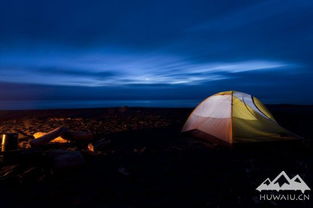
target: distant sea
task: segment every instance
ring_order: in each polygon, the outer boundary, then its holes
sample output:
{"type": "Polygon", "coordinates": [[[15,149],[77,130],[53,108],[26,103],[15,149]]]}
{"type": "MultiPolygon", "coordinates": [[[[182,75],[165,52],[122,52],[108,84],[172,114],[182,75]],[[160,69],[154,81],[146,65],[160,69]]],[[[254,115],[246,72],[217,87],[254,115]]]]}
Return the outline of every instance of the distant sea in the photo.
{"type": "Polygon", "coordinates": [[[150,107],[171,108],[175,108],[194,107],[202,100],[46,100],[28,101],[22,100],[20,101],[0,101],[0,110],[19,110],[42,109],[64,109],[87,108],[96,108],[119,107],[126,106],[131,107],[150,107]]]}

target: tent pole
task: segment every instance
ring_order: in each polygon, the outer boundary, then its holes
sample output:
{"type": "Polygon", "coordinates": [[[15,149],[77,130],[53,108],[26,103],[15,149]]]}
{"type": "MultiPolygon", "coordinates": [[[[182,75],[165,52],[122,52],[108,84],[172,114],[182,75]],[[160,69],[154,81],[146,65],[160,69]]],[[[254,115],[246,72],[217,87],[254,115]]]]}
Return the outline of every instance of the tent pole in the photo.
{"type": "Polygon", "coordinates": [[[233,92],[235,91],[231,91],[231,113],[230,117],[231,121],[230,134],[230,142],[232,145],[233,141],[233,92]]]}

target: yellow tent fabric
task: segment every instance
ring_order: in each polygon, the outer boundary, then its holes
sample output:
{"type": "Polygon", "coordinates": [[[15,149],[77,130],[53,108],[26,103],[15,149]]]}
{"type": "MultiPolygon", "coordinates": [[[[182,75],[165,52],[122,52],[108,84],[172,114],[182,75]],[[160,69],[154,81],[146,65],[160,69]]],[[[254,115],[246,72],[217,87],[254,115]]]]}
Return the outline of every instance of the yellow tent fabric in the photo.
{"type": "Polygon", "coordinates": [[[245,93],[236,91],[226,91],[215,94],[209,97],[199,104],[190,115],[181,132],[198,132],[197,135],[204,135],[209,139],[213,139],[222,141],[228,143],[263,142],[266,141],[279,141],[299,139],[300,137],[294,134],[280,126],[266,107],[255,97],[245,93]]]}

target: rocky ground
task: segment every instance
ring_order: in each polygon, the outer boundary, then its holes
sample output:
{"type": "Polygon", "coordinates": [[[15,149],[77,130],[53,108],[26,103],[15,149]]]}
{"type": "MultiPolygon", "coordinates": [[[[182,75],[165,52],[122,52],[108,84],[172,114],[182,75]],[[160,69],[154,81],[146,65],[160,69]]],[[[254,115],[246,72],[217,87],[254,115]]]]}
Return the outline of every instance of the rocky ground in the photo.
{"type": "Polygon", "coordinates": [[[308,139],[304,143],[289,145],[274,145],[270,144],[235,148],[213,147],[203,141],[181,135],[179,131],[192,109],[174,109],[124,108],[69,110],[15,111],[0,111],[0,132],[10,132],[19,133],[20,150],[9,155],[2,162],[0,168],[0,199],[1,207],[53,207],[62,205],[75,207],[174,207],[312,207],[312,201],[260,201],[256,187],[268,177],[273,178],[283,170],[291,177],[298,173],[309,186],[313,188],[312,167],[312,146],[310,140],[312,136],[311,129],[313,125],[313,107],[293,106],[270,106],[270,109],[281,125],[308,139]],[[93,143],[96,148],[96,152],[92,153],[80,148],[68,146],[52,146],[43,150],[35,150],[29,147],[28,142],[32,139],[32,135],[38,131],[48,131],[60,126],[64,126],[73,129],[92,132],[95,136],[93,143]],[[55,154],[60,154],[60,150],[64,159],[81,157],[80,162],[69,167],[59,165],[60,161],[53,159],[55,154]]]}

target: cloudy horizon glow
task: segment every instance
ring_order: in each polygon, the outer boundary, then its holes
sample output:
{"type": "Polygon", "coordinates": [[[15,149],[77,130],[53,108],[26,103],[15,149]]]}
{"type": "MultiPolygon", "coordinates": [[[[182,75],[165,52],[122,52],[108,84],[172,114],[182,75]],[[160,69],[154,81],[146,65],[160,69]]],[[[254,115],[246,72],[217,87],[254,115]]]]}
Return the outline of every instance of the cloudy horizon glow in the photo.
{"type": "Polygon", "coordinates": [[[204,98],[215,92],[226,90],[240,90],[255,95],[273,103],[288,103],[313,104],[313,98],[306,97],[312,87],[313,71],[312,73],[313,62],[310,56],[313,48],[312,2],[304,0],[295,1],[289,0],[283,2],[276,0],[256,1],[178,1],[174,0],[169,2],[136,0],[132,3],[120,0],[112,2],[102,1],[87,2],[83,0],[75,1],[49,1],[45,3],[35,0],[25,2],[21,0],[12,0],[4,3],[0,10],[1,25],[0,42],[0,82],[2,99],[18,99],[26,97],[40,99],[64,99],[80,96],[84,99],[105,99],[109,98],[130,99],[194,99],[204,98]],[[16,89],[26,90],[21,93],[16,89]]]}

